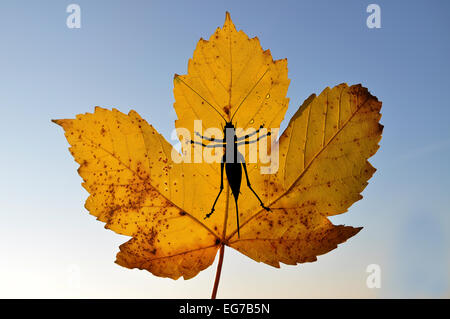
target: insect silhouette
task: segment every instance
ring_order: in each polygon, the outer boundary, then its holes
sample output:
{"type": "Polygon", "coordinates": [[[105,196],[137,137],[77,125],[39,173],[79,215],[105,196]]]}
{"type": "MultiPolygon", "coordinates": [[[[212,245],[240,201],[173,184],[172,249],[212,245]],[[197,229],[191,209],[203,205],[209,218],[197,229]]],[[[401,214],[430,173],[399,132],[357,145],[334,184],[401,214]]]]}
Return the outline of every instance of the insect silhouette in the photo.
{"type": "Polygon", "coordinates": [[[264,126],[262,124],[259,129],[252,132],[244,136],[237,137],[235,125],[232,122],[235,115],[244,101],[241,102],[229,121],[227,121],[217,109],[207,101],[200,96],[203,100],[219,114],[225,122],[225,126],[223,128],[223,134],[224,138],[220,139],[202,136],[198,131],[194,133],[203,140],[215,143],[213,144],[205,144],[202,142],[190,140],[191,144],[201,145],[202,147],[209,148],[224,148],[224,154],[221,160],[221,179],[219,192],[213,204],[210,212],[205,215],[204,219],[208,218],[214,213],[216,204],[224,188],[224,178],[223,173],[225,169],[227,179],[231,189],[235,202],[237,225],[237,229],[238,237],[240,238],[239,216],[238,207],[238,199],[240,192],[242,177],[242,168],[244,171],[248,188],[251,190],[258,200],[262,208],[267,211],[271,211],[270,208],[266,207],[258,195],[251,186],[244,157],[238,150],[238,146],[257,142],[261,139],[271,135],[270,131],[252,140],[247,140],[251,137],[259,133],[264,126]]]}

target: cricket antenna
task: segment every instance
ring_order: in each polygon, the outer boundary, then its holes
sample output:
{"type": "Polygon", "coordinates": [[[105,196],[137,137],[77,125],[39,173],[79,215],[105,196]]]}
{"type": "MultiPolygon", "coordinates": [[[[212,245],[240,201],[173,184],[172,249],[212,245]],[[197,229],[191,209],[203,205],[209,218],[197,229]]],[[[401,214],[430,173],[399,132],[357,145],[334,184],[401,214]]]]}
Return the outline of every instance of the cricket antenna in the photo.
{"type": "Polygon", "coordinates": [[[264,73],[254,85],[252,88],[244,98],[238,106],[234,113],[233,114],[230,121],[231,123],[233,119],[239,109],[243,103],[246,99],[251,93],[262,79],[266,74],[269,70],[268,68],[264,73]]]}
{"type": "Polygon", "coordinates": [[[215,110],[224,121],[227,122],[227,121],[219,111],[209,102],[204,98],[190,86],[180,78],[178,74],[175,74],[174,79],[176,79],[180,81],[190,89],[196,94],[210,106],[211,106],[211,108],[215,110]]]}

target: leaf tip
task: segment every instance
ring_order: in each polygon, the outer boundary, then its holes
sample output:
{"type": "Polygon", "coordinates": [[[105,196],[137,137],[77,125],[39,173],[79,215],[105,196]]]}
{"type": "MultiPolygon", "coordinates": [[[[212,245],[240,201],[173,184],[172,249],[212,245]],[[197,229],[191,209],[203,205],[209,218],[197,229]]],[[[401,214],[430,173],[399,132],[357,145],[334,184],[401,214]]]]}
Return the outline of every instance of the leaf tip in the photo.
{"type": "Polygon", "coordinates": [[[51,123],[52,122],[64,128],[65,128],[64,125],[65,124],[67,124],[68,120],[62,119],[51,119],[51,123]]]}
{"type": "Polygon", "coordinates": [[[232,20],[229,12],[227,10],[226,12],[225,20],[224,24],[224,28],[225,28],[229,27],[231,31],[236,29],[234,24],[232,20]]]}
{"type": "Polygon", "coordinates": [[[228,21],[231,22],[231,19],[229,11],[226,11],[225,23],[226,22],[228,21]]]}

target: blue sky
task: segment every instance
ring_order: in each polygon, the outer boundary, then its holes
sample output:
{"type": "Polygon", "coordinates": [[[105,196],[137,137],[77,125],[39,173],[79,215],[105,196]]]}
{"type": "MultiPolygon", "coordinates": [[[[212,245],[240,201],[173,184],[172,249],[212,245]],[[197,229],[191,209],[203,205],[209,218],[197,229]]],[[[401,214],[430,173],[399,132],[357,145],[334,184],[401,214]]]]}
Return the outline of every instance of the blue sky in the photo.
{"type": "Polygon", "coordinates": [[[288,120],[311,93],[319,93],[327,86],[362,83],[383,102],[381,123],[385,126],[380,150],[370,161],[378,170],[363,193],[364,199],[353,205],[347,213],[333,218],[334,223],[365,227],[358,235],[314,263],[277,269],[257,263],[230,249],[226,249],[219,297],[361,297],[365,298],[388,297],[450,297],[450,216],[450,144],[449,61],[450,1],[152,1],[28,1],[0,2],[0,37],[3,44],[0,53],[0,172],[2,177],[0,183],[0,249],[0,297],[125,297],[148,298],[209,297],[215,270],[215,264],[190,281],[162,279],[143,271],[125,269],[113,263],[119,245],[129,239],[106,230],[82,206],[87,197],[61,129],[49,121],[53,118],[67,118],[93,110],[94,106],[115,107],[124,112],[134,109],[169,140],[176,116],[173,110],[173,74],[186,74],[188,62],[200,37],[208,38],[223,21],[228,10],[237,28],[259,38],[264,49],[270,49],[275,59],[287,58],[290,78],[288,120]],[[381,265],[382,288],[368,290],[366,266],[373,263],[381,265]],[[81,6],[81,29],[68,29],[66,7],[73,2],[81,6]],[[366,6],[376,2],[381,8],[381,29],[368,29],[366,6]],[[72,286],[74,268],[80,284],[72,286]]]}

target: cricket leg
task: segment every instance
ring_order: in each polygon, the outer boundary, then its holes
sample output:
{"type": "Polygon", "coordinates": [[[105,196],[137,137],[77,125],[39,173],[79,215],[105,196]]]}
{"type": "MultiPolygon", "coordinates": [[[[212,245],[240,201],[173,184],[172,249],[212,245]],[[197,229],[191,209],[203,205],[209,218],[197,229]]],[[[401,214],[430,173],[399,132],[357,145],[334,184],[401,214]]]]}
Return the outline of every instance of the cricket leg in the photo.
{"type": "Polygon", "coordinates": [[[243,166],[247,182],[247,185],[249,188],[254,194],[260,203],[261,207],[263,208],[267,211],[271,211],[270,208],[266,207],[261,200],[257,194],[253,189],[251,186],[249,179],[248,172],[247,173],[246,163],[244,162],[242,162],[242,166],[243,166]]]}
{"type": "Polygon", "coordinates": [[[224,166],[224,162],[222,159],[221,166],[221,180],[220,189],[218,194],[211,209],[210,213],[206,214],[207,215],[203,218],[205,219],[210,217],[213,213],[215,209],[215,206],[220,195],[223,190],[224,186],[223,185],[223,176],[224,166]]]}

